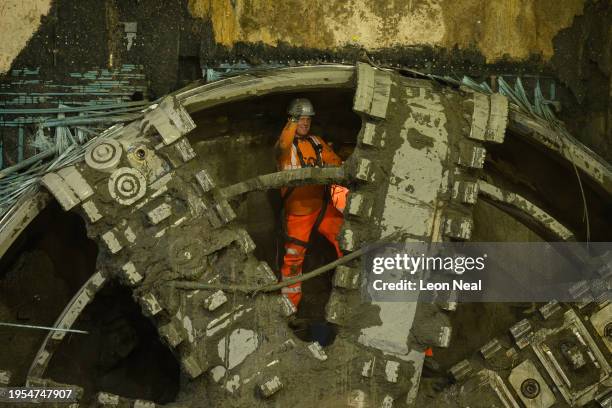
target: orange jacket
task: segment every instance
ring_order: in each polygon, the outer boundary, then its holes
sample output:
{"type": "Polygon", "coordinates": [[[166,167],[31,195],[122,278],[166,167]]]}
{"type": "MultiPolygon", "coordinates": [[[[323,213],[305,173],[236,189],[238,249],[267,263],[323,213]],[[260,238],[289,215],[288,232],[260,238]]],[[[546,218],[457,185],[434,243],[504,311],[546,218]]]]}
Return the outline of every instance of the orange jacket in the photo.
{"type": "MultiPolygon", "coordinates": [[[[308,186],[295,187],[285,202],[285,209],[287,214],[302,215],[309,214],[321,208],[323,200],[324,189],[324,185],[306,185],[308,186]]],[[[296,136],[297,123],[289,122],[284,128],[277,143],[278,153],[277,165],[279,170],[283,170],[297,168],[301,168],[302,166],[294,144],[294,140],[296,136]]],[[[321,157],[323,164],[337,166],[341,165],[342,161],[326,143],[320,137],[310,135],[303,138],[297,137],[297,144],[305,163],[316,163],[316,153],[311,143],[306,138],[313,138],[316,144],[322,145],[321,157]]],[[[286,193],[287,187],[280,190],[283,197],[286,193]]]]}

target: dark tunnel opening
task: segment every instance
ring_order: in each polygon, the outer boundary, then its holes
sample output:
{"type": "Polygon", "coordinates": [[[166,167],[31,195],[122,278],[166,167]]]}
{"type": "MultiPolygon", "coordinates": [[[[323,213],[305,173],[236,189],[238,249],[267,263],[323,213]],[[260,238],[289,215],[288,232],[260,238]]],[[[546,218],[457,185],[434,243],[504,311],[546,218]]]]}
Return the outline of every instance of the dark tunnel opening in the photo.
{"type": "Polygon", "coordinates": [[[544,151],[541,146],[508,131],[503,145],[493,145],[489,146],[485,167],[486,174],[494,180],[497,185],[510,191],[518,193],[548,212],[565,226],[573,231],[578,241],[606,242],[612,239],[610,234],[611,226],[609,213],[610,205],[606,200],[606,193],[591,180],[590,176],[579,170],[580,182],[572,165],[549,151],[544,151]],[[587,227],[582,193],[586,202],[589,223],[588,228],[589,236],[587,240],[587,227]]]}
{"type": "MultiPolygon", "coordinates": [[[[84,222],[80,217],[73,213],[63,211],[56,201],[51,201],[19,236],[0,260],[0,321],[21,324],[47,326],[52,326],[55,321],[72,297],[94,272],[97,254],[97,245],[87,237],[84,222]]],[[[0,327],[0,367],[12,371],[12,384],[24,384],[29,367],[47,333],[43,330],[8,327],[0,327]]]]}
{"type": "Polygon", "coordinates": [[[97,293],[95,298],[83,311],[73,326],[90,334],[68,334],[54,354],[47,369],[47,376],[59,382],[70,384],[78,384],[84,388],[84,400],[90,400],[95,392],[103,391],[129,398],[142,399],[162,404],[175,401],[180,383],[180,367],[174,355],[161,340],[153,323],[142,314],[140,307],[132,298],[130,289],[112,280],[97,293]]]}
{"type": "MultiPolygon", "coordinates": [[[[335,89],[296,93],[287,93],[263,96],[202,111],[193,115],[197,128],[188,136],[199,157],[207,157],[207,163],[203,163],[223,186],[234,184],[256,176],[277,171],[274,146],[288,117],[286,110],[292,98],[305,97],[311,100],[317,113],[312,122],[311,133],[323,138],[343,160],[347,159],[355,147],[357,135],[361,127],[361,119],[352,110],[354,89],[335,89]]],[[[238,216],[238,220],[250,234],[256,244],[255,255],[270,265],[279,278],[284,250],[280,224],[281,204],[280,192],[276,189],[262,192],[252,192],[231,202],[238,216]]],[[[328,273],[303,283],[303,294],[297,317],[307,323],[294,328],[296,335],[306,341],[318,340],[322,345],[332,343],[334,335],[330,325],[325,322],[325,308],[331,292],[332,273],[328,273]]],[[[332,245],[320,233],[312,232],[310,245],[302,267],[305,273],[334,260],[336,255],[332,245]]]]}
{"type": "MultiPolygon", "coordinates": [[[[143,316],[139,306],[133,301],[129,289],[112,282],[98,292],[72,327],[90,334],[67,334],[51,358],[43,377],[62,383],[75,384],[85,387],[85,398],[91,398],[95,392],[104,391],[162,403],[173,401],[179,389],[180,366],[170,351],[161,341],[153,324],[143,316]]],[[[72,298],[96,270],[97,244],[88,238],[84,222],[77,214],[64,211],[56,201],[51,201],[19,236],[0,260],[0,322],[52,327],[72,298]]],[[[21,386],[25,384],[28,371],[48,333],[44,330],[0,326],[0,368],[11,372],[11,386],[21,386]]]]}

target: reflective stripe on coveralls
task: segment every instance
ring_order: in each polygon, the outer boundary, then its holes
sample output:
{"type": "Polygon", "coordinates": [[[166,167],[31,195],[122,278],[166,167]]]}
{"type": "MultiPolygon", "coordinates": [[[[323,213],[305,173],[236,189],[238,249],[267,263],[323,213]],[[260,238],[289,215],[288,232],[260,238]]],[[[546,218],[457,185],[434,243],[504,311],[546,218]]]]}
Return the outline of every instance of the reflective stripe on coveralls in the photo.
{"type": "MultiPolygon", "coordinates": [[[[302,266],[312,229],[316,228],[324,237],[334,245],[338,258],[343,255],[339,248],[336,237],[339,233],[343,221],[342,214],[330,202],[329,186],[318,186],[289,187],[282,190],[283,202],[283,220],[281,224],[285,229],[284,234],[286,238],[285,246],[286,250],[283,260],[281,274],[285,279],[302,275],[302,266]]],[[[303,138],[295,137],[295,130],[287,125],[280,136],[285,142],[279,161],[279,169],[286,169],[332,165],[341,165],[341,160],[322,140],[315,136],[310,135],[303,138]],[[306,152],[307,156],[303,156],[302,152],[306,152]]],[[[301,281],[287,287],[282,293],[297,307],[301,299],[301,281]]]]}
{"type": "MultiPolygon", "coordinates": [[[[340,231],[343,221],[343,215],[329,202],[326,208],[325,214],[320,223],[318,230],[334,247],[339,258],[343,255],[336,238],[340,231]]],[[[302,275],[302,266],[307,248],[301,245],[289,241],[285,243],[285,254],[281,271],[283,280],[293,277],[302,275]]],[[[321,209],[310,214],[304,215],[297,215],[287,214],[285,218],[288,233],[293,237],[301,241],[308,242],[317,218],[323,209],[321,209]]],[[[301,299],[301,281],[287,287],[290,288],[300,288],[296,290],[288,290],[281,292],[291,300],[293,304],[297,307],[301,299]]]]}

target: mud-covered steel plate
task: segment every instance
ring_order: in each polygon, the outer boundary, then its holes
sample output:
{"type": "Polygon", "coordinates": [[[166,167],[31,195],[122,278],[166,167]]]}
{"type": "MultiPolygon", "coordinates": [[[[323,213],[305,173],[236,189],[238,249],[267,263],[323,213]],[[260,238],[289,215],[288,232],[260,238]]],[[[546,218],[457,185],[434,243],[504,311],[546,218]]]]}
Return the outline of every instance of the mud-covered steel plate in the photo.
{"type": "Polygon", "coordinates": [[[123,205],[131,205],[140,199],[145,196],[147,190],[145,177],[137,170],[132,168],[124,167],[116,170],[110,176],[108,183],[109,192],[112,198],[123,205]]]}
{"type": "Polygon", "coordinates": [[[87,165],[96,170],[110,171],[118,166],[122,155],[122,148],[119,142],[113,139],[103,139],[88,148],[85,153],[85,161],[87,165]]]}

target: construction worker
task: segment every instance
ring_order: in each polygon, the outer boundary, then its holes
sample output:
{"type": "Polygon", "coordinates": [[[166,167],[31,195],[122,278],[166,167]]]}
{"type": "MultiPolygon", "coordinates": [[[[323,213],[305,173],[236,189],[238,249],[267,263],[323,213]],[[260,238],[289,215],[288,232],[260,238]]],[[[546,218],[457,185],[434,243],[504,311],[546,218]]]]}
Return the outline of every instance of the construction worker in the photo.
{"type": "MultiPolygon", "coordinates": [[[[343,220],[342,211],[345,205],[347,190],[341,186],[308,185],[306,186],[283,188],[281,194],[283,201],[283,226],[285,238],[285,251],[281,272],[283,280],[302,275],[302,266],[312,230],[317,230],[334,246],[338,257],[342,256],[337,239],[343,220]]],[[[277,153],[277,162],[279,170],[283,170],[307,167],[340,166],[343,162],[321,138],[310,134],[311,119],[315,114],[313,106],[308,99],[298,98],[291,102],[288,109],[289,118],[276,145],[277,153]]],[[[301,281],[282,289],[282,293],[290,299],[296,310],[301,299],[301,281]]]]}

